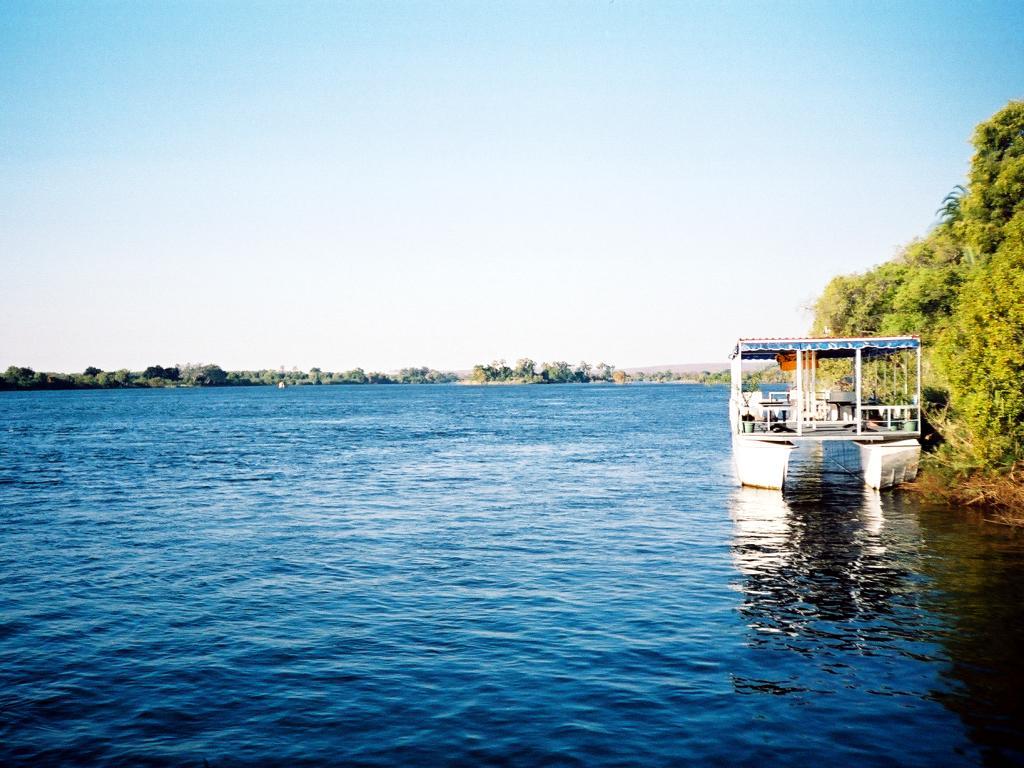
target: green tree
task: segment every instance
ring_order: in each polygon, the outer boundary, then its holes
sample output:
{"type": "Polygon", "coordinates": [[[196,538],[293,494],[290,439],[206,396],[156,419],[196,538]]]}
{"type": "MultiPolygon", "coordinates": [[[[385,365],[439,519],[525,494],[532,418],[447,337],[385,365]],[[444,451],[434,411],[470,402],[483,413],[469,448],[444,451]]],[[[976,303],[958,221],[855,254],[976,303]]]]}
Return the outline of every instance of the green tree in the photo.
{"type": "Polygon", "coordinates": [[[536,365],[535,361],[529,358],[522,358],[517,361],[514,371],[515,378],[525,383],[532,383],[538,379],[536,371],[536,365]]]}
{"type": "Polygon", "coordinates": [[[812,331],[813,335],[872,335],[880,333],[884,317],[891,309],[895,297],[902,286],[907,268],[903,263],[889,262],[862,274],[835,277],[827,286],[814,306],[814,320],[812,331]]]}
{"type": "Polygon", "coordinates": [[[551,383],[566,383],[574,380],[574,372],[567,362],[563,361],[542,364],[541,378],[544,382],[551,383]]]}
{"type": "Polygon", "coordinates": [[[358,368],[345,372],[342,376],[342,383],[349,384],[365,384],[369,381],[366,374],[362,368],[358,368]]]}
{"type": "Polygon", "coordinates": [[[998,236],[1000,246],[984,265],[977,268],[962,289],[951,327],[940,348],[940,354],[950,386],[951,403],[969,431],[977,465],[981,468],[1007,466],[1024,458],[1024,305],[1024,214],[1017,214],[998,236]]]}
{"type": "Polygon", "coordinates": [[[976,128],[968,191],[961,204],[962,216],[957,226],[978,259],[971,259],[951,317],[951,327],[939,343],[939,357],[950,387],[950,402],[955,415],[966,425],[976,465],[982,468],[1005,466],[1024,458],[1024,318],[1024,126],[1024,102],[1012,102],[976,128]]]}
{"type": "Polygon", "coordinates": [[[908,245],[897,258],[862,274],[833,278],[814,306],[814,334],[835,335],[918,333],[925,340],[925,392],[931,402],[946,404],[945,386],[949,386],[947,431],[958,438],[944,449],[960,469],[996,469],[1024,459],[1024,305],[1024,102],[1013,102],[977,127],[973,139],[975,150],[966,187],[958,187],[946,197],[939,211],[943,221],[924,238],[908,245]]]}
{"type": "MultiPolygon", "coordinates": [[[[155,378],[162,379],[170,379],[171,377],[170,370],[158,365],[146,367],[141,376],[146,379],[151,379],[155,378]]],[[[177,374],[177,370],[174,368],[175,374],[177,374]]]]}
{"type": "Polygon", "coordinates": [[[966,188],[962,185],[956,185],[952,191],[945,197],[936,213],[944,223],[950,224],[959,221],[962,216],[962,211],[961,206],[963,197],[966,193],[966,188]]]}
{"type": "Polygon", "coordinates": [[[977,127],[973,139],[975,150],[969,175],[969,188],[961,203],[963,231],[968,245],[981,255],[990,255],[996,251],[1006,235],[1006,226],[1024,207],[1024,102],[1017,101],[1011,103],[977,127]]]}

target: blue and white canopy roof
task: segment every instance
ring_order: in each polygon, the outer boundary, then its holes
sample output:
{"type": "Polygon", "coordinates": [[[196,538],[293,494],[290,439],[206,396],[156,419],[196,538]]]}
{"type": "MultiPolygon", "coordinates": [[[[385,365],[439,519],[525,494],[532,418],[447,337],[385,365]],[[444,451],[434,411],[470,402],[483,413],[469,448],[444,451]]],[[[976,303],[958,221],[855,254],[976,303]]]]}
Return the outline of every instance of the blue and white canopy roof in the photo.
{"type": "Polygon", "coordinates": [[[818,359],[837,358],[848,358],[853,356],[855,350],[860,349],[865,356],[875,357],[894,353],[903,350],[919,349],[920,345],[920,337],[912,336],[893,337],[798,338],[740,339],[729,357],[733,358],[741,354],[743,359],[771,359],[797,351],[815,351],[818,359]]]}

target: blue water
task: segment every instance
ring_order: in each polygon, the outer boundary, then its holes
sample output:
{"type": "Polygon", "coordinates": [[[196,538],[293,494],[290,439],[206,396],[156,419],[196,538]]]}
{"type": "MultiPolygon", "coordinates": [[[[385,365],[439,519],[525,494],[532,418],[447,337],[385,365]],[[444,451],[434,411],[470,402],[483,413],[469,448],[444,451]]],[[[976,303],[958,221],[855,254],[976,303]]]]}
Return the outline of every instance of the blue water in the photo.
{"type": "Polygon", "coordinates": [[[957,510],[926,506],[908,493],[872,493],[813,451],[797,456],[793,487],[783,494],[737,488],[731,475],[724,388],[692,386],[575,386],[523,387],[392,386],[11,393],[0,394],[0,756],[2,764],[231,765],[257,764],[674,765],[686,762],[800,765],[965,765],[1024,761],[1024,540],[957,510]]]}

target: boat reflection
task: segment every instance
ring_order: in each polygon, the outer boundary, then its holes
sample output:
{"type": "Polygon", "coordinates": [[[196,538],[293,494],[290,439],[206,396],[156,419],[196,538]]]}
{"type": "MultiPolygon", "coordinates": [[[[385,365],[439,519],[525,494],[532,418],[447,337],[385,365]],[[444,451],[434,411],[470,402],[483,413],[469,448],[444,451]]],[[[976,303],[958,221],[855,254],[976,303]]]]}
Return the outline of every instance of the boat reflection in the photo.
{"type": "Polygon", "coordinates": [[[753,644],[778,643],[805,654],[822,647],[847,647],[870,638],[875,643],[888,632],[902,636],[903,627],[891,618],[905,614],[916,593],[910,565],[900,544],[917,538],[912,519],[904,515],[890,524],[896,527],[889,531],[881,493],[865,488],[858,479],[828,466],[820,449],[804,453],[796,470],[804,472],[793,492],[782,493],[737,487],[732,500],[734,530],[732,553],[735,566],[743,576],[741,612],[751,628],[753,644]]]}
{"type": "Polygon", "coordinates": [[[733,523],[732,558],[737,571],[738,609],[747,627],[744,649],[733,668],[733,686],[739,693],[863,695],[866,703],[877,695],[901,697],[910,710],[938,701],[965,725],[967,741],[982,749],[987,763],[1024,763],[1024,663],[1019,649],[1024,647],[1024,537],[946,507],[931,507],[912,494],[872,491],[830,464],[825,453],[808,452],[799,457],[807,473],[787,494],[737,487],[730,502],[733,523]],[[856,672],[865,664],[876,673],[872,676],[856,672]]]}

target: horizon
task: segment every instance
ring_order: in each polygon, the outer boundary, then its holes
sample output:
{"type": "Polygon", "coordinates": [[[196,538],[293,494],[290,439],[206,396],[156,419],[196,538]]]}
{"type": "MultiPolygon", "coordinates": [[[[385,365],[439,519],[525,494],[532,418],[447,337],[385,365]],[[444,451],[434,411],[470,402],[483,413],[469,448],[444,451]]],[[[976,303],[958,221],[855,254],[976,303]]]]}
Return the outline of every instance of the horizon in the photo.
{"type": "Polygon", "coordinates": [[[454,372],[531,349],[538,360],[624,361],[622,369],[656,367],[652,360],[711,360],[727,354],[738,336],[802,336],[810,322],[804,308],[834,275],[868,269],[932,227],[941,199],[965,177],[974,126],[1024,92],[1024,56],[1007,56],[1024,34],[1024,7],[1011,3],[916,6],[799,4],[747,8],[626,5],[465,4],[215,5],[197,3],[103,5],[17,4],[0,19],[0,99],[0,249],[7,295],[0,311],[0,364],[66,372],[202,359],[232,370],[275,368],[394,371],[417,359],[454,372]]]}
{"type": "MultiPolygon", "coordinates": [[[[39,373],[68,374],[80,374],[88,368],[97,368],[102,372],[112,373],[121,370],[128,370],[134,373],[141,372],[152,366],[176,367],[214,365],[228,372],[259,371],[302,372],[307,373],[314,368],[326,372],[341,372],[359,369],[369,372],[391,374],[406,370],[427,368],[434,371],[461,375],[472,373],[473,366],[454,369],[425,365],[407,365],[386,369],[378,369],[357,365],[350,368],[338,369],[315,365],[305,368],[284,365],[241,368],[227,368],[214,361],[177,361],[172,363],[155,362],[138,368],[85,366],[80,370],[68,370],[48,369],[30,365],[8,364],[0,370],[6,370],[12,367],[27,368],[39,373]]],[[[592,368],[606,363],[614,369],[629,373],[671,371],[700,372],[704,370],[711,372],[721,372],[729,369],[729,361],[706,361],[666,363],[640,366],[632,365],[622,366],[602,360],[588,361],[562,359],[558,360],[534,360],[538,367],[546,363],[565,362],[575,365],[581,362],[588,362],[592,368]],[[703,366],[721,366],[716,368],[707,368],[703,366]]],[[[498,358],[473,364],[484,365],[502,361],[504,359],[498,358]]],[[[515,363],[521,357],[514,360],[504,360],[509,363],[515,363]]]]}

